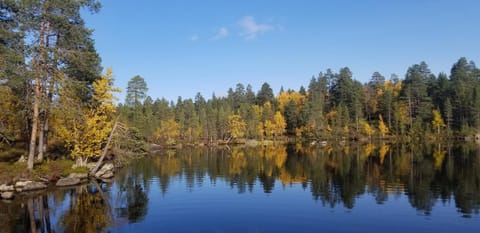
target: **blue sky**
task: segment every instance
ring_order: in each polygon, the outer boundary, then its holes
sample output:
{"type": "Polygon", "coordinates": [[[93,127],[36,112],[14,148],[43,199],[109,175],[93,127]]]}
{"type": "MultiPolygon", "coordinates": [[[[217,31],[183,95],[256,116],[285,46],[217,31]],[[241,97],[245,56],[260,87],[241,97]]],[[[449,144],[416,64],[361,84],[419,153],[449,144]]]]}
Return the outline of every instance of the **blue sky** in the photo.
{"type": "MultiPolygon", "coordinates": [[[[198,91],[208,98],[214,93],[218,96],[224,95],[229,87],[235,87],[236,83],[251,84],[256,92],[264,82],[268,82],[277,94],[281,86],[298,90],[301,85],[307,86],[312,76],[331,67],[335,71],[347,65],[352,71],[354,78],[367,83],[373,72],[378,71],[388,78],[393,72],[403,79],[407,67],[425,60],[434,73],[448,72],[455,61],[461,57],[480,62],[480,1],[474,0],[348,0],[323,1],[319,0],[202,0],[177,0],[173,1],[145,0],[140,1],[112,0],[102,0],[103,7],[98,14],[85,13],[84,17],[88,27],[94,29],[93,37],[104,67],[112,67],[117,85],[125,91],[129,79],[136,75],[142,76],[147,82],[149,89],[148,94],[154,98],[164,97],[169,100],[176,100],[178,96],[193,98],[198,91]]],[[[124,99],[125,92],[119,97],[124,99]]]]}

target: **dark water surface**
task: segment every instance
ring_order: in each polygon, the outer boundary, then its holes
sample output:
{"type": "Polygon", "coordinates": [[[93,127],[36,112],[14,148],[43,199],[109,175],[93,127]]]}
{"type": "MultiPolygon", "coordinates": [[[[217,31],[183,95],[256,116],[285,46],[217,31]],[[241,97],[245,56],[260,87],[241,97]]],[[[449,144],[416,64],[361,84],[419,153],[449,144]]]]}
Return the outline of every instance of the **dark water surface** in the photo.
{"type": "Polygon", "coordinates": [[[113,183],[92,183],[79,187],[19,196],[12,202],[0,202],[0,232],[135,232],[304,232],[429,232],[442,233],[480,232],[480,150],[475,146],[457,146],[435,145],[423,146],[389,145],[362,145],[342,147],[303,147],[292,145],[271,147],[216,149],[188,149],[162,152],[134,162],[117,174],[113,183]]]}

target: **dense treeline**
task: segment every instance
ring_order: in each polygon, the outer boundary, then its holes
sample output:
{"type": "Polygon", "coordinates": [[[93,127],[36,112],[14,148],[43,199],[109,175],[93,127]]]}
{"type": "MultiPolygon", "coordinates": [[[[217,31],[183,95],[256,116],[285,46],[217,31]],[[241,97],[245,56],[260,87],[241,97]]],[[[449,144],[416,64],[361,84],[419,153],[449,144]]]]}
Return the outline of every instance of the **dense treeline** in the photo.
{"type": "MultiPolygon", "coordinates": [[[[194,99],[184,99],[180,97],[174,102],[163,99],[154,100],[147,95],[148,88],[142,77],[136,75],[128,84],[126,101],[115,109],[112,92],[118,91],[113,85],[111,69],[101,75],[100,58],[95,49],[90,29],[86,28],[80,13],[83,8],[96,13],[101,5],[95,0],[76,1],[72,0],[0,0],[0,108],[0,148],[11,147],[25,149],[29,169],[33,168],[35,160],[42,161],[48,149],[60,148],[59,153],[71,153],[81,166],[91,157],[99,155],[113,127],[118,110],[122,121],[133,127],[119,127],[128,130],[121,134],[123,143],[113,143],[120,149],[137,147],[139,138],[143,137],[146,141],[167,145],[183,143],[196,143],[213,144],[247,139],[268,140],[283,140],[288,136],[314,140],[393,139],[409,141],[421,138],[448,138],[476,135],[480,126],[480,72],[473,62],[461,57],[453,66],[449,74],[432,74],[425,62],[408,67],[404,80],[393,75],[388,79],[376,71],[368,83],[363,84],[353,78],[352,73],[346,66],[336,73],[330,69],[312,78],[307,88],[281,90],[276,94],[267,82],[256,92],[251,85],[238,84],[229,90],[226,96],[204,98],[199,92],[194,99]]],[[[0,158],[6,154],[19,157],[22,153],[0,153],[0,158]]]]}
{"type": "Polygon", "coordinates": [[[276,96],[268,83],[264,83],[256,94],[251,85],[237,84],[235,88],[230,88],[226,96],[218,97],[214,95],[207,100],[199,92],[193,100],[179,98],[175,103],[164,99],[154,100],[147,95],[147,85],[142,77],[138,76],[132,78],[128,85],[126,102],[118,108],[124,120],[141,131],[148,141],[164,144],[187,143],[216,143],[220,140],[226,140],[242,138],[269,140],[290,136],[312,139],[334,139],[338,140],[359,139],[398,139],[409,141],[424,138],[449,138],[475,135],[480,126],[480,71],[473,62],[461,57],[453,66],[449,75],[442,73],[434,76],[425,62],[415,64],[408,68],[404,79],[400,79],[394,74],[388,79],[378,72],[373,73],[370,81],[364,84],[354,79],[348,67],[343,68],[337,73],[329,69],[312,78],[307,88],[301,87],[297,90],[281,90],[276,96]]]}
{"type": "MultiPolygon", "coordinates": [[[[0,0],[0,107],[3,111],[0,115],[0,149],[9,148],[22,148],[28,152],[27,159],[28,169],[33,169],[34,161],[42,162],[48,149],[61,148],[60,153],[73,155],[79,165],[85,164],[89,157],[98,156],[112,128],[115,112],[112,93],[119,90],[113,87],[112,71],[108,69],[105,75],[101,74],[100,58],[95,49],[90,29],[86,28],[81,15],[81,9],[97,12],[100,7],[99,1],[91,0],[78,1],[74,0],[0,0]]],[[[5,155],[17,155],[10,150],[0,154],[5,155]]]]}

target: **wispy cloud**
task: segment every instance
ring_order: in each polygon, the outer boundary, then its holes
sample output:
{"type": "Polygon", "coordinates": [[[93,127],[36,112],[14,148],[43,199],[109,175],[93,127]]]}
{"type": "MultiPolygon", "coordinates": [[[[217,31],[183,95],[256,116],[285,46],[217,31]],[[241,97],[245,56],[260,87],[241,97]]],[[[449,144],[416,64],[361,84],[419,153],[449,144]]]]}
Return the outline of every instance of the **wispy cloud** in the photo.
{"type": "Polygon", "coordinates": [[[274,30],[274,26],[267,24],[260,24],[255,21],[254,17],[250,16],[246,16],[241,19],[238,23],[242,30],[243,31],[239,34],[245,38],[243,39],[250,40],[256,38],[258,34],[262,34],[269,31],[274,30]]]}
{"type": "Polygon", "coordinates": [[[221,27],[219,28],[215,31],[215,35],[212,38],[212,40],[217,40],[227,37],[229,34],[229,32],[227,28],[225,27],[221,27]]]}
{"type": "Polygon", "coordinates": [[[190,36],[189,39],[191,41],[196,41],[200,39],[200,37],[196,34],[194,34],[190,36]]]}

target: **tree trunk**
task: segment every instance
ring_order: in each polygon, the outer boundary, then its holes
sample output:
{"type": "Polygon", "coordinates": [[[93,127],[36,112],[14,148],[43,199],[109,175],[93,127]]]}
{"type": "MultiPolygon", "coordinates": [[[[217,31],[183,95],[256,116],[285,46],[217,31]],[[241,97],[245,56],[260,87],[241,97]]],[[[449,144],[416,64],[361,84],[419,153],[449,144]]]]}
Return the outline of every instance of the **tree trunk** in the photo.
{"type": "MultiPolygon", "coordinates": [[[[47,99],[50,93],[47,94],[47,91],[50,92],[50,90],[47,86],[48,74],[50,72],[42,72],[50,69],[47,66],[48,55],[42,50],[40,50],[40,55],[44,62],[41,67],[41,73],[38,75],[42,74],[40,90],[40,102],[42,103],[39,121],[40,121],[39,131],[38,152],[37,161],[43,161],[46,150],[46,143],[48,135],[46,133],[45,128],[47,124],[48,117],[47,113],[51,102],[50,98],[47,99]]],[[[49,37],[48,35],[50,30],[50,23],[45,21],[45,33],[46,37],[44,46],[47,48],[50,46],[49,37]]],[[[51,85],[52,80],[48,83],[51,85]]]]}
{"type": "Polygon", "coordinates": [[[33,107],[32,125],[31,130],[32,130],[30,140],[29,151],[27,163],[27,168],[32,171],[34,164],[34,159],[36,143],[38,127],[39,109],[39,97],[40,93],[39,86],[39,80],[38,76],[36,76],[35,81],[35,93],[33,107]]]}
{"type": "Polygon", "coordinates": [[[108,151],[108,148],[113,138],[113,136],[117,127],[118,123],[119,116],[118,118],[116,119],[111,132],[108,139],[107,143],[104,148],[103,152],[99,160],[98,160],[96,165],[90,172],[91,175],[94,175],[100,167],[102,163],[104,158],[106,155],[108,151]]]}
{"type": "MultiPolygon", "coordinates": [[[[32,63],[35,67],[34,90],[33,113],[32,120],[31,134],[29,147],[29,151],[27,163],[27,169],[32,170],[34,165],[35,147],[36,147],[39,116],[39,108],[41,95],[40,88],[41,82],[40,84],[41,72],[41,66],[44,61],[42,59],[42,54],[38,54],[36,58],[33,59],[32,63]]],[[[44,44],[44,39],[46,23],[44,20],[41,25],[39,36],[39,44],[40,50],[43,50],[44,44]]],[[[42,53],[42,51],[39,52],[42,53]]]]}
{"type": "Polygon", "coordinates": [[[44,137],[42,149],[44,154],[45,154],[47,150],[48,140],[49,123],[49,113],[47,110],[44,123],[43,131],[44,137]]]}
{"type": "Polygon", "coordinates": [[[44,154],[44,149],[43,151],[45,137],[44,132],[44,119],[41,119],[44,117],[42,117],[38,120],[40,120],[39,129],[38,146],[38,151],[37,160],[41,162],[42,160],[43,162],[44,154]]]}

